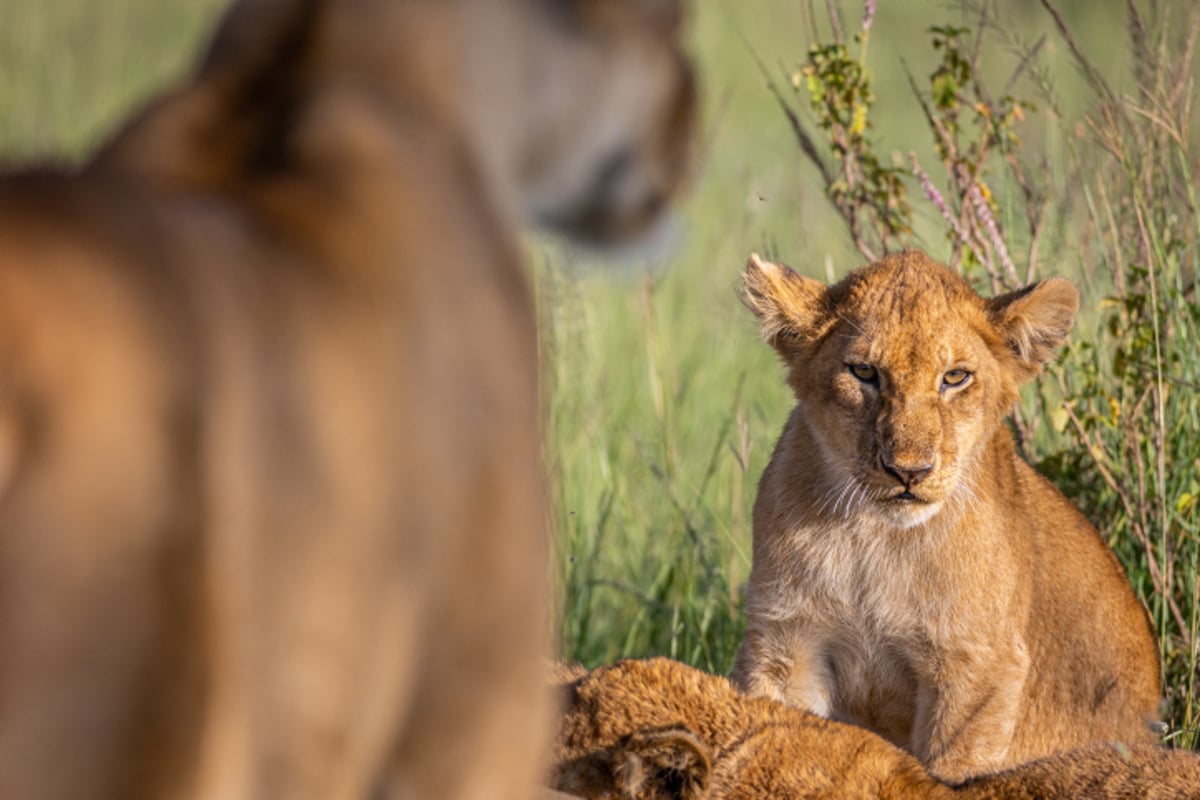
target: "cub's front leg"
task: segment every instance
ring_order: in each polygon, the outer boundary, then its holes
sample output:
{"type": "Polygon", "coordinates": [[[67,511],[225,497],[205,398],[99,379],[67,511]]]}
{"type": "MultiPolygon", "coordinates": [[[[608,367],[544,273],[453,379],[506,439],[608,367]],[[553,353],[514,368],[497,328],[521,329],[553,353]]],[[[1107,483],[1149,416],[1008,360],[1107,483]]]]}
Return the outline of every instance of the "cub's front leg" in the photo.
{"type": "Polygon", "coordinates": [[[823,641],[815,633],[796,628],[795,620],[786,623],[750,621],[739,649],[730,679],[738,689],[752,696],[762,696],[805,709],[826,718],[831,717],[833,685],[823,654],[823,641]]]}
{"type": "Polygon", "coordinates": [[[940,652],[931,672],[921,680],[913,729],[913,752],[933,774],[952,782],[1007,766],[1007,756],[1021,711],[1023,693],[1030,666],[1028,651],[1021,636],[1012,636],[1010,647],[1001,648],[983,645],[940,652]]]}

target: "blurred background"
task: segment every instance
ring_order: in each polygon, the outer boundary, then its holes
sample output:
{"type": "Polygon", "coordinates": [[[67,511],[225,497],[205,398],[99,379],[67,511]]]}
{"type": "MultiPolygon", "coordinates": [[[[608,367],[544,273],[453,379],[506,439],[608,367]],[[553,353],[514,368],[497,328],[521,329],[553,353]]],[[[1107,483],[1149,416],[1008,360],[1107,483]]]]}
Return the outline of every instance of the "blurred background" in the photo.
{"type": "MultiPolygon", "coordinates": [[[[740,636],[742,595],[750,564],[750,515],[757,481],[791,405],[781,369],[737,298],[738,274],[753,249],[819,278],[836,278],[886,248],[916,245],[965,272],[984,294],[1055,273],[1073,279],[1084,291],[1084,308],[1067,352],[1027,394],[1015,426],[1027,457],[1072,496],[1117,551],[1160,636],[1173,742],[1194,746],[1200,545],[1200,355],[1195,280],[1200,220],[1193,187],[1199,152],[1192,127],[1197,3],[1007,0],[992,2],[703,1],[693,6],[689,27],[704,94],[704,133],[694,188],[682,211],[685,236],[665,260],[610,263],[530,239],[531,278],[540,302],[547,464],[552,486],[555,594],[561,602],[550,624],[564,656],[592,665],[627,656],[665,654],[719,673],[728,670],[740,636]],[[807,155],[786,108],[810,145],[807,155]]],[[[187,71],[222,5],[216,0],[4,0],[0,7],[0,161],[77,161],[146,96],[187,71]]]]}

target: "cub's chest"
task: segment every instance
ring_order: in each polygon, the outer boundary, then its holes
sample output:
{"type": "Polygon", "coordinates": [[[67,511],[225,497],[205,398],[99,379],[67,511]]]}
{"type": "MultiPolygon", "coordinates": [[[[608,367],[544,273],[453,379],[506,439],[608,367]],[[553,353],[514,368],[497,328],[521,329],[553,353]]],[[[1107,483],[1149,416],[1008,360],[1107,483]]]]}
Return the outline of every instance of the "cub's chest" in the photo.
{"type": "Polygon", "coordinates": [[[769,577],[760,588],[772,597],[764,598],[776,617],[805,617],[826,620],[851,639],[918,635],[939,613],[952,592],[939,563],[945,543],[941,534],[932,530],[901,530],[868,521],[824,526],[796,526],[779,538],[770,553],[769,577]]]}
{"type": "Polygon", "coordinates": [[[797,674],[807,676],[784,691],[800,704],[837,719],[872,728],[901,746],[909,746],[921,676],[930,670],[930,654],[937,648],[933,640],[952,626],[945,617],[945,599],[937,597],[944,585],[930,561],[937,549],[911,539],[912,531],[897,532],[911,538],[897,542],[894,530],[880,530],[869,524],[828,529],[796,529],[793,533],[777,579],[769,584],[771,613],[781,622],[795,662],[809,665],[797,674]]]}

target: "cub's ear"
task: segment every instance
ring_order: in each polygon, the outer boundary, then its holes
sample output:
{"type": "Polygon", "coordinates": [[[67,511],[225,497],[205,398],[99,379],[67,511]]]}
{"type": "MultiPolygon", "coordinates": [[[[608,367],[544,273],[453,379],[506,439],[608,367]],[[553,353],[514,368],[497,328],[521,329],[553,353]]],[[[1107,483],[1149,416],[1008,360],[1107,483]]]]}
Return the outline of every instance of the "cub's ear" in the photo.
{"type": "Polygon", "coordinates": [[[1032,377],[1053,357],[1055,351],[1065,340],[1072,326],[1079,307],[1079,295],[1077,289],[1066,279],[1055,277],[991,299],[987,302],[988,313],[993,323],[1016,358],[1025,378],[1032,377]]]}
{"type": "Polygon", "coordinates": [[[640,732],[628,736],[613,764],[616,785],[624,797],[640,800],[699,800],[707,794],[711,773],[711,764],[708,747],[686,728],[677,726],[665,730],[640,732]]]}
{"type": "Polygon", "coordinates": [[[802,276],[785,266],[765,260],[753,252],[747,262],[743,276],[743,300],[759,321],[763,339],[786,358],[795,354],[797,348],[816,339],[828,328],[832,318],[827,305],[827,287],[818,281],[802,276]]]}

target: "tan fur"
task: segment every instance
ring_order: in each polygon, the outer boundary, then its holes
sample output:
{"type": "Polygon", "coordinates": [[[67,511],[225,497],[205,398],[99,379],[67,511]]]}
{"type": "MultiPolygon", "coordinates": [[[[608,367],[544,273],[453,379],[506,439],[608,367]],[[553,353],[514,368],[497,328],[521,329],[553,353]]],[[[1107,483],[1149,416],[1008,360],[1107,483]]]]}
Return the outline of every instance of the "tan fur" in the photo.
{"type": "Polygon", "coordinates": [[[197,73],[141,111],[79,171],[32,166],[0,176],[0,701],[0,798],[74,798],[497,798],[531,794],[549,711],[543,693],[545,551],[534,318],[513,224],[528,219],[598,243],[645,232],[680,183],[692,132],[693,85],[678,46],[678,4],[654,0],[246,0],[232,7],[197,73]]]}
{"type": "Polygon", "coordinates": [[[587,668],[576,662],[552,662],[548,667],[548,681],[550,685],[555,686],[570,683],[579,679],[588,673],[587,668]]]}
{"type": "Polygon", "coordinates": [[[1019,385],[1037,372],[1067,335],[1079,302],[1076,290],[1057,277],[990,301],[979,297],[965,281],[916,250],[884,258],[829,287],[752,255],[745,273],[746,301],[760,320],[765,337],[783,357],[797,402],[760,483],[754,514],[753,568],[747,599],[747,629],[732,676],[741,688],[869,728],[914,753],[935,773],[953,780],[1091,742],[1150,742],[1160,692],[1156,652],[1145,614],[1129,588],[1122,568],[1089,523],[1059,492],[1018,457],[1003,419],[1016,402],[1019,385]]]}
{"type": "Polygon", "coordinates": [[[930,776],[914,757],[862,728],[834,722],[765,698],[750,698],[736,691],[726,680],[662,658],[624,662],[594,670],[565,689],[565,708],[554,748],[550,785],[580,797],[631,800],[777,800],[781,798],[837,797],[897,800],[1018,800],[1173,798],[1195,798],[1200,792],[1200,756],[1143,745],[1122,748],[1094,744],[953,786],[930,776]]]}

